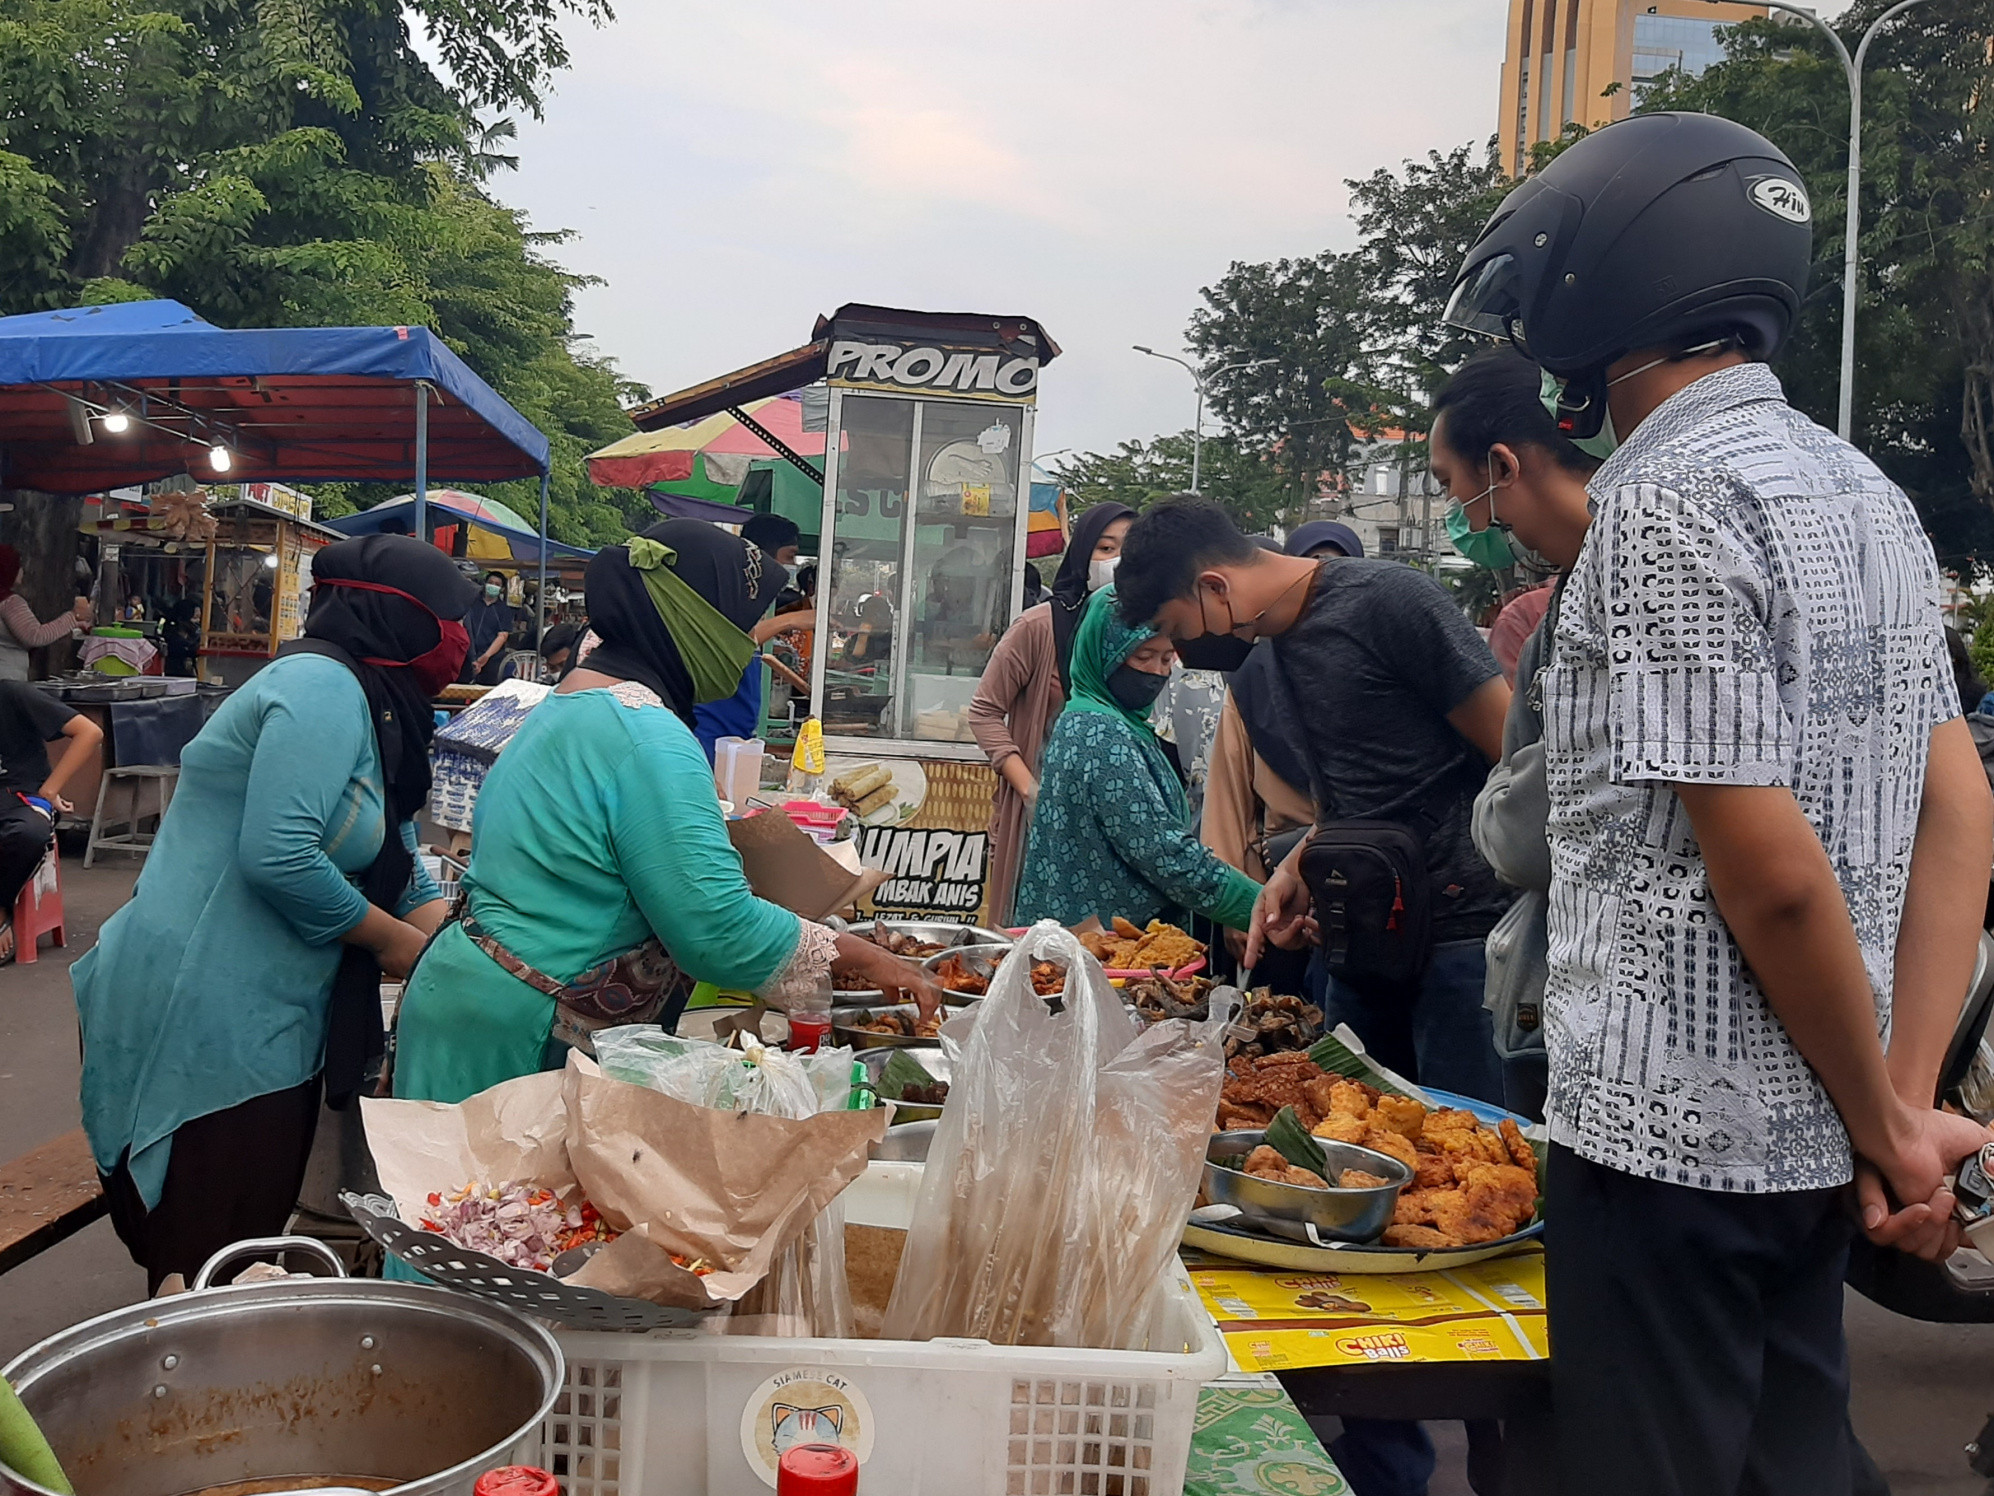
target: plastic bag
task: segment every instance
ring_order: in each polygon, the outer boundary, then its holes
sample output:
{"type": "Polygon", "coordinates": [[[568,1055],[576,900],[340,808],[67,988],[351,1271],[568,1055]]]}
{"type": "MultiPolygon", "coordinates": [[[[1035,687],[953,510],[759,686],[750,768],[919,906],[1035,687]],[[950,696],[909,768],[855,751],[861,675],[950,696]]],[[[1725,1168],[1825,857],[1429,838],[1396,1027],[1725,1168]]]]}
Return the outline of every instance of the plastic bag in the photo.
{"type": "MultiPolygon", "coordinates": [[[[800,1120],[819,1113],[845,1110],[850,1103],[853,1060],[850,1048],[830,1048],[799,1055],[752,1045],[745,1051],[669,1035],[656,1025],[629,1025],[596,1033],[597,1059],[605,1075],[713,1109],[764,1114],[800,1120]]],[[[805,1338],[850,1338],[854,1332],[854,1315],[844,1258],[844,1210],[836,1199],[816,1217],[795,1242],[777,1255],[766,1277],[738,1301],[722,1327],[725,1333],[805,1338]]]]}
{"type": "Polygon", "coordinates": [[[982,1338],[994,1343],[1142,1349],[1199,1180],[1224,1072],[1223,1036],[1236,1005],[1217,999],[1206,1022],[1172,1020],[1144,1027],[1125,1009],[1100,966],[1068,931],[1043,921],[1024,936],[1001,967],[980,1007],[944,1026],[962,1050],[932,1143],[900,1270],[881,1332],[885,1339],[982,1338]],[[1064,964],[1067,975],[1058,1013],[1032,989],[1031,966],[1045,959],[1064,964]]]}
{"type": "Polygon", "coordinates": [[[828,1048],[802,1055],[754,1046],[745,1050],[669,1035],[656,1025],[630,1025],[598,1031],[594,1036],[597,1058],[605,1075],[717,1110],[749,1112],[798,1120],[822,1112],[846,1109],[850,1097],[853,1057],[851,1048],[828,1048]]]}

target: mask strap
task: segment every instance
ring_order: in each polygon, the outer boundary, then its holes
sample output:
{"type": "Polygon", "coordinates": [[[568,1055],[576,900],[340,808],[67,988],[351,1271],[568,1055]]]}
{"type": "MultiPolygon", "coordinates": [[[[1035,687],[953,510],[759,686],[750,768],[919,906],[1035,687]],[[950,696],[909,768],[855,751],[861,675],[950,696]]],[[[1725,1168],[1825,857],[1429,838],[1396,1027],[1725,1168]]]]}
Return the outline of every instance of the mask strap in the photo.
{"type": "Polygon", "coordinates": [[[1691,347],[1656,359],[1622,375],[1608,380],[1607,385],[1608,389],[1653,369],[1669,363],[1687,360],[1704,354],[1721,351],[1733,345],[1737,340],[1732,336],[1727,336],[1691,347]]]}

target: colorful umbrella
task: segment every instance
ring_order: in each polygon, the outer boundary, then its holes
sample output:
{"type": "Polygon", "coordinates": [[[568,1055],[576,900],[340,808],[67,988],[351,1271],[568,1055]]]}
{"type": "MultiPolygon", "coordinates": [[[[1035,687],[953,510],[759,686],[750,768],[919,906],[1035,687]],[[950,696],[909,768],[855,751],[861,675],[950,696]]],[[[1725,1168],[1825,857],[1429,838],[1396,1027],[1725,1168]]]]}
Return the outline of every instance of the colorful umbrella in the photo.
{"type": "MultiPolygon", "coordinates": [[[[639,488],[666,483],[675,494],[722,503],[730,503],[754,460],[782,456],[731,415],[723,413],[678,426],[632,434],[587,457],[591,478],[597,485],[639,488]]],[[[742,409],[793,452],[821,463],[825,450],[825,432],[803,429],[803,398],[799,391],[747,403],[742,409]]]]}

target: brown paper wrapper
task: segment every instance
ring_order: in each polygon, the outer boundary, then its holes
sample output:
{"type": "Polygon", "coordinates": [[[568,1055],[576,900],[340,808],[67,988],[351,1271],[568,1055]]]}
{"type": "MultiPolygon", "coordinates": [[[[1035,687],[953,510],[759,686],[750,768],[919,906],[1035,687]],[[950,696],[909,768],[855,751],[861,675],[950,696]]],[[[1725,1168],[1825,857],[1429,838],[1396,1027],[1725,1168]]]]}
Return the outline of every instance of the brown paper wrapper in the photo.
{"type": "Polygon", "coordinates": [[[884,1136],[887,1110],[825,1113],[800,1121],[704,1108],[602,1075],[592,1061],[573,1053],[563,1078],[569,1124],[571,1168],[602,1216],[627,1233],[593,1257],[571,1283],[647,1298],[635,1285],[654,1281],[670,1252],[712,1264],[715,1271],[698,1280],[712,1302],[736,1301],[765,1276],[775,1258],[866,1166],[870,1145],[884,1136]]]}
{"type": "Polygon", "coordinates": [[[363,1098],[363,1121],[382,1185],[407,1223],[422,1220],[431,1191],[452,1191],[469,1182],[537,1184],[569,1199],[578,1188],[623,1235],[595,1254],[567,1283],[674,1307],[702,1309],[738,1300],[766,1275],[776,1256],[866,1167],[869,1147],[884,1134],[888,1111],[825,1113],[802,1121],[715,1111],[605,1077],[590,1060],[572,1053],[567,1071],[542,1073],[503,1083],[458,1104],[363,1098]],[[672,1262],[670,1253],[711,1262],[717,1271],[702,1277],[672,1262]]]}

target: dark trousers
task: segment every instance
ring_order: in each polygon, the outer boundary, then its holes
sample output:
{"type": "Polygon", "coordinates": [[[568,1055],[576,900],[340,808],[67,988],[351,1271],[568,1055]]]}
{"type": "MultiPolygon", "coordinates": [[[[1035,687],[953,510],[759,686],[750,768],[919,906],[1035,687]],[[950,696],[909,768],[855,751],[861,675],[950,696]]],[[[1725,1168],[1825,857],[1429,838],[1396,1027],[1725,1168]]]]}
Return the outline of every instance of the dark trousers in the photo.
{"type": "Polygon", "coordinates": [[[1328,974],[1318,948],[1309,973],[1311,989],[1322,993],[1325,1032],[1346,1022],[1379,1061],[1413,1081],[1500,1105],[1504,1095],[1502,1068],[1494,1046],[1493,1021],[1483,1004],[1486,976],[1484,939],[1437,942],[1424,974],[1416,982],[1355,984],[1328,974]]]}
{"type": "Polygon", "coordinates": [[[0,790],[0,924],[11,920],[15,902],[39,865],[53,836],[53,825],[49,818],[20,800],[12,791],[0,790]]]}
{"type": "Polygon", "coordinates": [[[1851,1231],[1836,1189],[1733,1195],[1656,1182],[1591,1163],[1560,1145],[1550,1150],[1547,1187],[1547,1288],[1559,1492],[1574,1496],[1849,1496],[1852,1466],[1842,1288],[1851,1231]]]}
{"type": "Polygon", "coordinates": [[[166,1277],[179,1272],[190,1287],[200,1268],[220,1249],[243,1239],[281,1235],[294,1211],[306,1170],[320,1110],[321,1079],[316,1077],[302,1085],[270,1094],[183,1123],[173,1134],[166,1177],[159,1201],[147,1211],[124,1160],[103,1180],[115,1229],[136,1262],[147,1270],[149,1292],[156,1292],[166,1277]]]}

